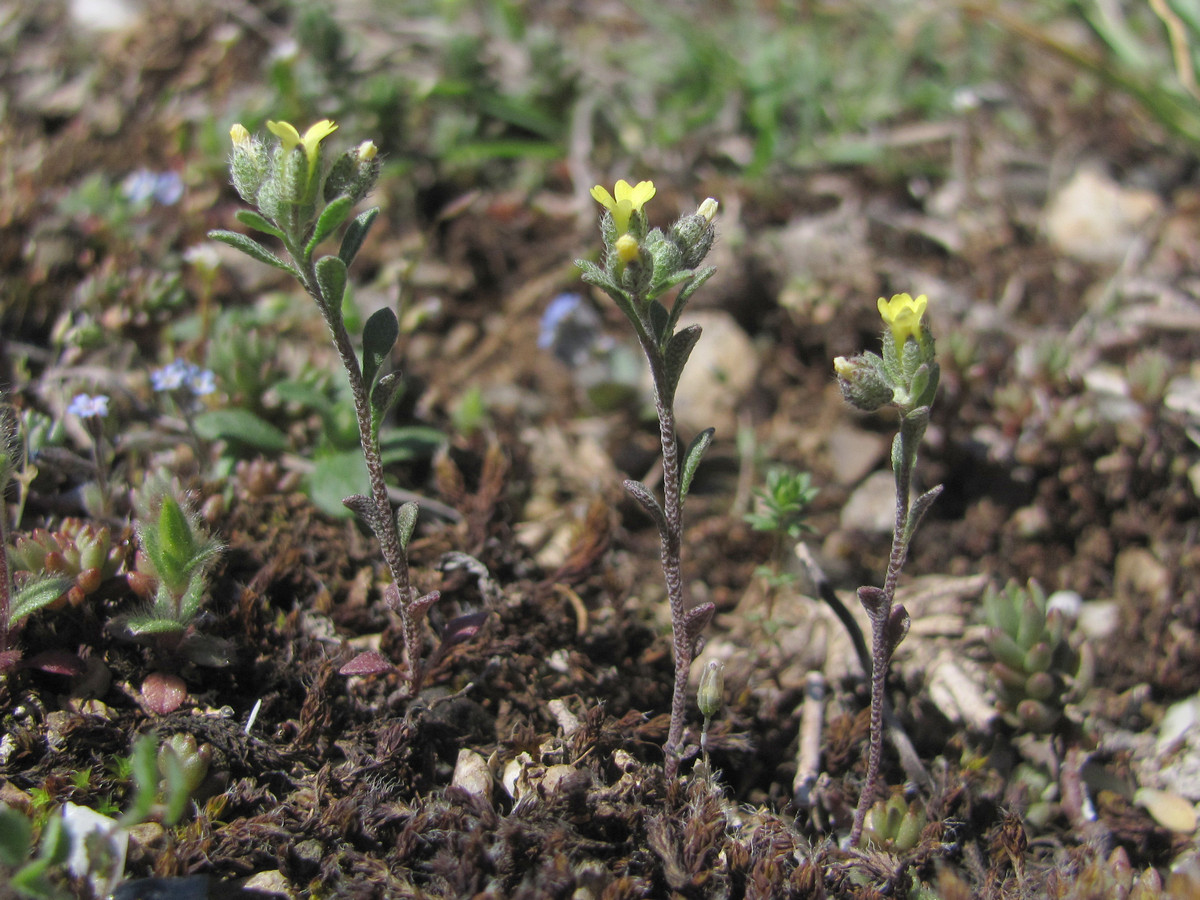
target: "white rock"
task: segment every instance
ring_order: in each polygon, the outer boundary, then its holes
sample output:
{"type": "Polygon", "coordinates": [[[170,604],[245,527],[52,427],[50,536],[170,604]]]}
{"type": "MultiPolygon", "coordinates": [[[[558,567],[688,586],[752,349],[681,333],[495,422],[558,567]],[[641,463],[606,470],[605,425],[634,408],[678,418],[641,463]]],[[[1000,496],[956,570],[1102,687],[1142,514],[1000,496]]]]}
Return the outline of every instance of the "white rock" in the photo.
{"type": "Polygon", "coordinates": [[[703,328],[702,334],[685,367],[676,393],[675,412],[682,439],[687,443],[695,433],[709,427],[715,428],[719,437],[732,438],[736,432],[738,410],[755,381],[759,367],[759,355],[751,339],[729,314],[719,311],[698,311],[684,315],[682,325],[698,324],[703,328]]]}
{"type": "Polygon", "coordinates": [[[1162,201],[1155,193],[1146,190],[1123,187],[1104,172],[1097,163],[1084,163],[1069,181],[1050,201],[1045,214],[1044,227],[1048,239],[1061,252],[1082,262],[1103,265],[1118,265],[1130,249],[1142,229],[1162,209],[1162,201]]]}
{"type": "Polygon", "coordinates": [[[890,470],[882,470],[869,475],[849,497],[841,512],[840,521],[842,529],[875,533],[888,533],[894,528],[896,513],[895,477],[890,470]]]}

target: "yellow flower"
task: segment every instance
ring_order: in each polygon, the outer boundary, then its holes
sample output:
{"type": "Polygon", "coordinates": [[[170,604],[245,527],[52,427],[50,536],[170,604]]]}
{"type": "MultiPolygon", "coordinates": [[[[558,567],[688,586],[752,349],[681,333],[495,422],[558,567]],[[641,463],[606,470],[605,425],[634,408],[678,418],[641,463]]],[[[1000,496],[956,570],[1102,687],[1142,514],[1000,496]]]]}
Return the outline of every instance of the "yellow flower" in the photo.
{"type": "Polygon", "coordinates": [[[302,146],[307,158],[311,170],[315,165],[320,142],[332,133],[338,126],[330,120],[323,120],[311,126],[302,137],[295,127],[286,122],[267,121],[267,128],[280,139],[285,151],[289,151],[298,146],[302,146]]]}
{"type": "Polygon", "coordinates": [[[914,299],[907,293],[893,295],[890,301],[881,297],[878,301],[879,311],[895,341],[897,351],[902,351],[904,344],[910,336],[919,341],[922,333],[921,321],[928,303],[927,296],[923,294],[914,299]]]}
{"type": "Polygon", "coordinates": [[[235,147],[243,146],[250,141],[251,136],[247,129],[239,123],[235,123],[230,130],[230,137],[235,147]]]}
{"type": "Polygon", "coordinates": [[[376,157],[378,151],[376,145],[371,141],[365,141],[358,146],[357,151],[357,157],[360,162],[368,162],[372,160],[376,157]]]}
{"type": "Polygon", "coordinates": [[[642,209],[645,203],[655,195],[655,187],[651,181],[643,181],[632,187],[628,182],[622,179],[616,182],[614,195],[601,185],[597,185],[591,189],[591,196],[604,206],[612,215],[618,234],[623,234],[628,231],[629,221],[633,213],[642,209]]]}

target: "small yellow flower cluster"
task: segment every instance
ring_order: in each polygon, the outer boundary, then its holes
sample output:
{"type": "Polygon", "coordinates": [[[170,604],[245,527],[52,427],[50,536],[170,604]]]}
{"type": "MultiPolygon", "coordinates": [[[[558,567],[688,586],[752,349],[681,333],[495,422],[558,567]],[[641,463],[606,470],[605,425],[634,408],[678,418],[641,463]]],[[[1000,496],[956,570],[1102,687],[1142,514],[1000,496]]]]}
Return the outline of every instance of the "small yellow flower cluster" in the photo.
{"type": "Polygon", "coordinates": [[[895,294],[889,301],[879,297],[878,309],[894,340],[897,351],[902,351],[905,343],[910,336],[920,341],[922,330],[921,322],[928,303],[927,296],[923,294],[914,299],[907,293],[895,294]]]}
{"type": "Polygon", "coordinates": [[[314,166],[317,156],[319,144],[335,130],[339,127],[330,120],[323,120],[309,127],[303,136],[299,134],[296,128],[289,123],[268,121],[267,128],[280,139],[285,151],[289,151],[298,146],[302,146],[309,163],[310,167],[314,166]]]}
{"type": "Polygon", "coordinates": [[[643,181],[634,186],[623,180],[617,180],[613,195],[602,185],[595,185],[591,190],[591,196],[610,212],[619,235],[628,233],[630,220],[634,212],[642,210],[644,204],[655,196],[656,189],[652,181],[643,181]]]}

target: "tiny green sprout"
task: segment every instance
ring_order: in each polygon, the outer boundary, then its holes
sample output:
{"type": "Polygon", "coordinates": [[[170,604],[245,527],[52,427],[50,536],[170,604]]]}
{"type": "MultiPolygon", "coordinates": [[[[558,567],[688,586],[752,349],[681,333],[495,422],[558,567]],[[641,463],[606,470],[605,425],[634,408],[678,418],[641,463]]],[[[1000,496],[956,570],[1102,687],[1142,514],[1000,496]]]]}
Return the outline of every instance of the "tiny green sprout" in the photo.
{"type": "Polygon", "coordinates": [[[621,179],[612,193],[599,184],[590,193],[604,208],[600,224],[605,250],[603,267],[585,260],[577,260],[584,281],[606,292],[633,326],[650,370],[659,427],[663,466],[663,499],[661,503],[644,483],[631,479],[625,482],[626,489],[653,520],[660,534],[660,555],[672,621],[675,674],[670,724],[664,750],[666,776],[674,778],[681,758],[689,672],[700,638],[716,608],[708,602],[690,608],[684,592],[682,571],[683,509],[694,474],[715,433],[710,427],[695,435],[680,459],[674,409],[675,394],[683,369],[702,332],[698,324],[676,328],[691,296],[716,270],[700,267],[715,238],[716,200],[707,200],[692,214],[680,218],[668,232],[650,228],[644,207],[657,191],[652,181],[642,181],[633,186],[621,179]],[[669,308],[659,299],[674,291],[675,297],[669,308]]]}
{"type": "Polygon", "coordinates": [[[899,853],[910,851],[918,845],[922,831],[927,823],[927,816],[918,801],[906,802],[901,793],[895,793],[886,801],[877,801],[870,809],[858,845],[864,847],[869,845],[899,853]]]}
{"type": "Polygon", "coordinates": [[[755,492],[755,508],[743,518],[754,530],[771,532],[797,540],[804,534],[814,530],[805,521],[809,507],[819,492],[812,484],[811,474],[807,472],[793,472],[781,467],[774,467],[767,472],[765,487],[755,492]]]}
{"type": "Polygon", "coordinates": [[[193,624],[207,593],[209,575],[223,549],[222,543],[207,532],[197,515],[184,507],[175,497],[173,488],[164,482],[153,479],[139,497],[137,530],[141,548],[138,563],[138,574],[156,583],[151,604],[140,612],[124,617],[125,628],[135,636],[181,636],[193,624]]]}
{"type": "MultiPolygon", "coordinates": [[[[361,518],[375,535],[392,576],[384,600],[400,617],[407,664],[402,692],[410,696],[419,692],[423,676],[423,619],[440,595],[436,590],[419,596],[411,583],[406,542],[401,538],[389,498],[380,439],[381,425],[400,398],[402,383],[398,373],[386,371],[400,333],[396,311],[383,307],[370,316],[363,327],[361,359],[352,341],[343,311],[348,285],[348,272],[380,210],[370,208],[351,219],[352,208],[372,191],[382,164],[375,143],[366,141],[330,160],[323,143],[339,126],[324,119],[302,133],[288,122],[269,122],[267,128],[279,139],[270,147],[239,124],[232,127],[230,170],[236,191],[253,209],[242,209],[235,217],[245,226],[282,243],[286,255],[280,256],[247,234],[221,230],[210,232],[209,237],[238,249],[255,259],[291,274],[315,302],[328,327],[345,372],[353,399],[356,425],[371,491],[346,497],[342,503],[361,518]],[[336,254],[316,256],[317,247],[340,231],[342,236],[336,254]]],[[[394,668],[374,652],[352,659],[348,669],[357,674],[380,673],[394,668]]]]}

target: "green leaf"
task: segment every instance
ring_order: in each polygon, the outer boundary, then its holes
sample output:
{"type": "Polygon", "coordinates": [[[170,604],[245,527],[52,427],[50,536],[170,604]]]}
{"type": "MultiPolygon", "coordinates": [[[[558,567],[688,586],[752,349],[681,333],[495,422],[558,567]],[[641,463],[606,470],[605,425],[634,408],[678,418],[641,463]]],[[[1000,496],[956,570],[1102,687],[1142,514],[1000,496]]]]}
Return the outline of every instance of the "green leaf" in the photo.
{"type": "Polygon", "coordinates": [[[702,330],[700,325],[693,324],[672,335],[666,345],[664,352],[664,360],[669,389],[673,396],[685,366],[694,347],[700,338],[702,330]]]}
{"type": "Polygon", "coordinates": [[[313,234],[305,249],[306,258],[310,258],[317,246],[346,220],[353,206],[353,200],[347,196],[340,196],[327,205],[318,218],[313,234]]]}
{"type": "Polygon", "coordinates": [[[359,251],[370,229],[379,213],[379,208],[375,207],[365,211],[355,218],[346,229],[339,251],[338,255],[348,268],[359,251]]]}
{"type": "Polygon", "coordinates": [[[400,428],[390,428],[383,431],[380,436],[381,453],[384,464],[409,461],[413,459],[429,457],[447,440],[445,434],[437,429],[426,426],[409,426],[400,428]]]}
{"type": "Polygon", "coordinates": [[[124,619],[124,627],[130,634],[137,636],[182,633],[187,627],[188,623],[178,621],[173,618],[164,618],[151,613],[143,615],[132,615],[124,619]]]}
{"type": "Polygon", "coordinates": [[[237,220],[248,227],[271,235],[280,239],[284,238],[284,232],[257,212],[247,209],[241,209],[234,215],[237,220]]]}
{"type": "Polygon", "coordinates": [[[694,292],[710,278],[717,270],[713,267],[709,267],[696,273],[692,279],[681,289],[672,306],[670,328],[674,329],[694,292]]]}
{"type": "Polygon", "coordinates": [[[341,315],[341,307],[343,300],[347,278],[347,271],[345,263],[338,256],[324,256],[316,262],[316,273],[318,285],[323,299],[326,313],[336,321],[340,321],[341,315]]]}
{"type": "Polygon", "coordinates": [[[130,758],[134,788],[132,803],[119,820],[121,824],[127,827],[146,821],[152,808],[157,791],[158,775],[156,756],[157,735],[151,732],[138,738],[134,745],[130,758]]]}
{"type": "Polygon", "coordinates": [[[181,585],[185,582],[191,561],[197,550],[197,545],[190,521],[176,500],[168,494],[163,496],[158,522],[158,536],[162,559],[154,561],[159,570],[159,575],[170,585],[181,585]]]}
{"type": "Polygon", "coordinates": [[[377,435],[381,424],[386,415],[402,395],[403,382],[397,373],[389,373],[381,378],[371,391],[370,397],[372,433],[377,435]]]}
{"type": "Polygon", "coordinates": [[[669,326],[670,318],[670,313],[662,303],[656,300],[651,300],[648,305],[649,331],[656,345],[661,348],[665,346],[671,334],[666,330],[669,326]]]}
{"type": "Polygon", "coordinates": [[[19,812],[6,806],[0,806],[0,864],[11,867],[19,866],[28,859],[32,846],[32,825],[29,819],[19,812]]]}
{"type": "Polygon", "coordinates": [[[54,577],[29,581],[13,596],[9,624],[12,625],[55,601],[71,588],[73,581],[67,578],[54,577]]]}
{"type": "Polygon", "coordinates": [[[370,483],[361,450],[357,449],[333,453],[318,457],[308,478],[309,492],[314,504],[329,516],[341,519],[350,517],[353,513],[343,505],[343,498],[356,494],[370,494],[370,483]]]}
{"type": "Polygon", "coordinates": [[[268,452],[282,452],[287,446],[286,437],[282,431],[249,411],[238,409],[222,409],[203,412],[193,420],[197,435],[206,440],[225,440],[268,452]]]}
{"type": "Polygon", "coordinates": [[[401,505],[396,514],[398,535],[402,549],[406,551],[419,516],[419,507],[416,502],[410,501],[401,505]]]}
{"type": "Polygon", "coordinates": [[[161,752],[158,756],[158,763],[165,782],[165,792],[166,807],[163,818],[168,826],[176,824],[185,812],[190,796],[190,788],[182,759],[169,743],[164,745],[166,752],[161,752]]]}
{"type": "Polygon", "coordinates": [[[369,393],[374,389],[382,364],[388,359],[399,335],[398,319],[392,308],[384,307],[370,316],[363,328],[363,378],[369,393]]]}
{"type": "Polygon", "coordinates": [[[715,432],[715,428],[708,428],[695,435],[684,456],[680,484],[680,503],[686,498],[694,475],[704,453],[712,441],[715,432]]]}
{"type": "Polygon", "coordinates": [[[214,230],[207,233],[209,238],[226,244],[245,253],[256,260],[279,269],[299,278],[299,273],[290,265],[249,237],[236,232],[220,230],[214,230]]]}

